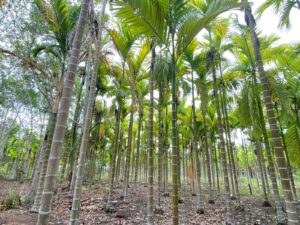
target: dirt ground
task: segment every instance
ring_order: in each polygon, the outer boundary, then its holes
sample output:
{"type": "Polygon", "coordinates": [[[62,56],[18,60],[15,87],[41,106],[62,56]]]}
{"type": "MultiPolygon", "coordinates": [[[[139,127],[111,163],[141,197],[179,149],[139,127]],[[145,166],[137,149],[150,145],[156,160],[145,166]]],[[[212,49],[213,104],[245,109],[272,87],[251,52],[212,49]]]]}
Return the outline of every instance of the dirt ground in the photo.
{"type": "MultiPolygon", "coordinates": [[[[103,210],[106,202],[107,184],[103,184],[95,186],[85,186],[82,193],[80,218],[81,216],[81,224],[88,225],[131,225],[146,224],[147,196],[148,188],[144,184],[139,184],[136,192],[130,185],[128,200],[127,202],[122,201],[122,182],[116,185],[114,193],[114,204],[115,212],[108,214],[103,210]]],[[[200,215],[196,213],[197,196],[191,196],[189,191],[181,191],[181,198],[183,202],[179,204],[180,218],[180,225],[219,225],[224,224],[225,218],[225,204],[224,197],[214,194],[215,198],[215,204],[205,204],[205,214],[200,215]]],[[[262,207],[262,198],[247,196],[243,196],[242,201],[246,211],[240,212],[235,206],[233,216],[237,225],[252,225],[256,224],[267,225],[274,225],[275,212],[274,208],[266,208],[262,207]]],[[[30,206],[24,204],[15,209],[0,212],[0,224],[7,225],[36,225],[37,215],[29,212],[30,206]]],[[[59,199],[53,204],[50,224],[68,224],[71,206],[71,200],[68,196],[68,191],[62,191],[59,199]]],[[[161,224],[165,225],[172,224],[171,197],[162,197],[161,207],[163,210],[163,215],[155,214],[155,224],[161,224]]],[[[15,182],[9,181],[0,181],[0,203],[10,190],[19,190],[24,195],[29,188],[29,184],[20,185],[15,182]]]]}

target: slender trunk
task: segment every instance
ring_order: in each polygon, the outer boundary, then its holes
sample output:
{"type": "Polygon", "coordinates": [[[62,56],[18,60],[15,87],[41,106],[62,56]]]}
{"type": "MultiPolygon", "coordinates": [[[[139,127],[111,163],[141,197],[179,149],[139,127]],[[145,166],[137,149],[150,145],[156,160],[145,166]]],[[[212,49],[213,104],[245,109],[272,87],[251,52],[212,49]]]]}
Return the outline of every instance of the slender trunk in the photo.
{"type": "Polygon", "coordinates": [[[226,155],[225,145],[224,138],[224,128],[222,124],[222,118],[220,109],[219,98],[217,83],[215,61],[215,50],[212,46],[211,48],[209,58],[212,70],[213,80],[213,85],[215,101],[217,114],[217,120],[218,130],[220,141],[221,160],[222,164],[223,173],[226,198],[226,209],[227,207],[226,220],[227,224],[230,225],[234,224],[232,214],[232,209],[230,195],[230,188],[229,184],[228,173],[226,155]]]}
{"type": "Polygon", "coordinates": [[[40,207],[43,189],[46,175],[48,163],[49,158],[50,154],[51,145],[53,137],[53,133],[55,128],[56,118],[57,120],[57,114],[52,112],[53,113],[50,113],[47,131],[46,138],[45,139],[47,140],[43,156],[43,160],[40,174],[38,183],[37,192],[34,198],[34,202],[32,208],[31,207],[31,212],[38,213],[38,211],[40,207]]]}
{"type": "Polygon", "coordinates": [[[136,157],[135,166],[134,180],[135,186],[136,191],[137,189],[137,182],[138,174],[140,159],[140,155],[141,135],[142,126],[143,114],[142,103],[140,99],[139,107],[139,111],[138,126],[137,143],[136,157]]]}
{"type": "MultiPolygon", "coordinates": [[[[255,28],[256,25],[254,17],[253,17],[250,5],[245,8],[245,17],[247,25],[249,29],[250,34],[256,60],[256,62],[260,79],[263,89],[263,97],[267,113],[268,119],[269,124],[276,157],[280,175],[281,183],[284,190],[285,196],[285,201],[287,210],[288,220],[289,225],[295,225],[299,222],[292,189],[291,185],[287,166],[282,145],[280,134],[275,115],[273,108],[271,97],[271,92],[268,80],[266,76],[260,51],[259,40],[256,33],[255,28]]],[[[243,0],[247,3],[249,1],[243,0]]]]}
{"type": "MultiPolygon", "coordinates": [[[[117,147],[118,145],[116,152],[117,156],[118,154],[117,161],[117,165],[115,170],[116,176],[116,180],[119,181],[121,174],[123,174],[124,171],[120,171],[123,169],[123,160],[124,162],[123,157],[123,134],[122,130],[118,132],[120,133],[119,136],[120,136],[119,140],[116,141],[117,147]]],[[[121,179],[123,179],[122,177],[121,179]]],[[[121,124],[121,121],[120,122],[121,124]]]]}
{"type": "Polygon", "coordinates": [[[106,140],[105,140],[106,138],[105,137],[101,139],[100,142],[100,149],[101,153],[100,157],[100,161],[99,176],[99,180],[101,183],[102,179],[103,169],[105,165],[104,162],[105,153],[106,149],[105,146],[106,148],[106,140]]]}
{"type": "Polygon", "coordinates": [[[164,194],[167,195],[168,191],[168,182],[169,176],[168,178],[169,171],[168,162],[168,158],[169,140],[168,123],[168,98],[167,100],[165,112],[165,138],[164,155],[164,174],[165,178],[164,183],[164,194]]]}
{"type": "Polygon", "coordinates": [[[113,187],[114,183],[114,179],[116,170],[115,167],[116,159],[116,155],[118,151],[118,145],[120,129],[120,120],[121,112],[119,108],[116,113],[116,118],[115,133],[113,145],[113,149],[112,154],[110,160],[109,181],[109,190],[107,202],[106,207],[106,211],[109,212],[113,212],[112,199],[113,187]]]}
{"type": "Polygon", "coordinates": [[[173,225],[177,225],[179,224],[178,203],[178,167],[177,162],[178,164],[178,159],[177,140],[177,108],[176,110],[177,100],[176,93],[177,89],[176,80],[176,71],[175,50],[175,40],[174,33],[172,33],[172,79],[171,85],[172,95],[172,223],[173,225]]]}
{"type": "Polygon", "coordinates": [[[204,203],[202,198],[201,189],[201,166],[199,158],[200,152],[198,148],[198,141],[197,143],[198,137],[198,132],[196,124],[196,113],[195,106],[194,87],[194,75],[192,70],[192,102],[193,120],[193,148],[195,156],[196,162],[197,181],[198,192],[198,196],[197,213],[202,214],[204,213],[204,203]]]}
{"type": "Polygon", "coordinates": [[[159,95],[158,114],[158,136],[158,205],[160,208],[161,201],[162,183],[162,150],[163,152],[162,131],[163,128],[162,123],[162,106],[163,102],[162,89],[162,83],[160,83],[159,86],[159,95]]]}
{"type": "Polygon", "coordinates": [[[128,132],[128,139],[126,155],[125,169],[124,186],[124,201],[127,201],[128,195],[128,188],[130,173],[129,175],[130,168],[130,164],[132,147],[133,119],[135,103],[135,84],[136,76],[134,73],[131,78],[131,97],[132,103],[131,101],[130,116],[128,132]]]}
{"type": "Polygon", "coordinates": [[[100,60],[100,55],[102,44],[102,33],[104,25],[104,18],[106,6],[108,0],[104,0],[102,6],[99,31],[98,37],[96,43],[96,49],[94,57],[94,65],[91,80],[86,98],[87,98],[87,106],[84,118],[83,133],[81,141],[81,145],[80,150],[78,161],[78,165],[76,173],[76,178],[73,199],[72,203],[72,207],[70,219],[70,225],[78,225],[80,222],[79,216],[80,208],[80,204],[82,183],[84,171],[86,154],[88,148],[89,142],[90,130],[92,122],[94,103],[95,98],[96,82],[100,60]]]}
{"type": "Polygon", "coordinates": [[[39,212],[38,220],[37,225],[47,225],[49,221],[49,217],[51,212],[51,207],[52,199],[54,192],[55,184],[61,151],[62,144],[63,140],[70,107],[71,99],[74,83],[76,70],[78,65],[79,53],[85,25],[88,12],[88,7],[91,0],[84,0],[81,8],[74,39],[72,45],[71,55],[69,61],[66,78],[64,83],[62,95],[62,99],[59,110],[56,124],[53,137],[53,141],[51,147],[50,156],[47,169],[44,187],[41,204],[39,212]]]}
{"type": "MultiPolygon", "coordinates": [[[[259,112],[260,122],[262,128],[263,140],[264,142],[267,155],[268,163],[268,169],[270,176],[275,202],[277,214],[277,220],[279,224],[285,222],[284,214],[282,206],[281,199],[279,192],[277,178],[277,176],[273,159],[267,133],[265,119],[263,114],[263,110],[261,100],[261,99],[258,95],[257,100],[258,108],[259,112]]],[[[257,80],[255,72],[255,65],[252,59],[251,62],[252,71],[251,75],[255,85],[257,85],[257,80]]],[[[250,53],[250,49],[247,43],[247,48],[250,53]]]]}
{"type": "Polygon", "coordinates": [[[258,162],[260,173],[260,175],[262,183],[263,193],[265,202],[268,202],[268,198],[267,193],[265,181],[263,169],[264,169],[263,166],[263,161],[262,163],[263,157],[262,152],[261,145],[259,141],[260,140],[255,139],[256,152],[257,156],[258,162]]]}
{"type": "Polygon", "coordinates": [[[247,147],[244,146],[244,140],[242,135],[242,131],[241,133],[242,141],[242,145],[243,155],[244,161],[246,165],[247,171],[247,176],[248,186],[250,194],[250,195],[254,194],[252,193],[251,180],[250,171],[250,167],[248,159],[248,156],[247,147]]]}
{"type": "Polygon", "coordinates": [[[231,137],[231,133],[230,126],[228,118],[227,105],[227,95],[224,84],[223,77],[222,69],[221,64],[221,60],[220,62],[219,69],[221,77],[221,82],[222,102],[222,106],[224,118],[224,123],[225,127],[224,128],[226,135],[227,143],[227,147],[229,162],[232,186],[233,193],[236,194],[237,202],[240,203],[240,198],[238,182],[238,178],[235,160],[234,161],[233,149],[233,145],[231,137]]]}
{"type": "MultiPolygon", "coordinates": [[[[71,172],[71,180],[69,186],[69,196],[73,196],[75,186],[77,169],[77,164],[80,152],[81,143],[82,141],[83,131],[81,128],[79,137],[77,137],[73,136],[72,145],[72,151],[70,154],[70,160],[71,168],[70,166],[71,172]]],[[[91,81],[91,75],[90,77],[91,71],[91,65],[92,59],[91,61],[92,56],[91,49],[91,45],[89,48],[87,63],[85,69],[85,73],[89,75],[85,77],[86,80],[85,85],[86,89],[85,91],[88,96],[89,93],[89,89],[91,81]]],[[[84,100],[83,105],[83,114],[85,117],[88,105],[88,100],[87,96],[84,100]]],[[[83,127],[84,125],[85,118],[83,118],[82,125],[83,127]]],[[[92,42],[92,35],[90,35],[90,42],[92,42]]],[[[78,122],[79,124],[79,119],[78,122]]]]}
{"type": "Polygon", "coordinates": [[[152,40],[151,47],[152,48],[151,55],[150,77],[149,84],[150,101],[149,114],[148,136],[148,186],[149,194],[148,192],[147,213],[147,225],[153,225],[154,223],[154,217],[153,213],[154,203],[154,199],[153,174],[153,168],[154,146],[154,135],[153,137],[154,127],[153,121],[154,113],[154,75],[155,59],[156,55],[155,50],[155,45],[154,40],[152,40]]]}
{"type": "MultiPolygon", "coordinates": [[[[289,156],[286,145],[285,137],[283,133],[283,130],[281,121],[279,117],[279,113],[278,110],[277,105],[275,105],[275,109],[279,124],[280,134],[282,139],[284,152],[285,152],[285,156],[287,161],[288,171],[291,181],[291,183],[295,200],[297,200],[297,193],[294,178],[292,171],[292,169],[290,161],[289,156]]],[[[296,124],[298,120],[299,121],[297,114],[296,116],[296,124]]],[[[297,109],[296,111],[298,111],[297,109]]]]}
{"type": "MultiPolygon", "coordinates": [[[[33,204],[35,196],[36,195],[39,182],[41,171],[43,163],[43,159],[45,154],[45,150],[47,143],[47,136],[48,126],[46,132],[46,133],[42,144],[39,151],[37,161],[37,165],[36,165],[34,174],[31,185],[30,190],[28,194],[29,203],[32,204],[33,204]]],[[[48,121],[48,125],[49,127],[49,123],[48,121]]]]}
{"type": "MultiPolygon", "coordinates": [[[[177,179],[179,193],[178,197],[180,200],[180,196],[181,182],[181,162],[180,149],[180,145],[179,130],[178,123],[177,125],[176,133],[177,137],[176,139],[177,147],[177,171],[178,169],[177,174],[178,174],[177,179]]],[[[178,103],[177,102],[176,109],[176,115],[177,113],[178,103]]],[[[177,100],[178,102],[178,99],[177,100]]]]}
{"type": "MultiPolygon", "coordinates": [[[[80,150],[80,145],[82,138],[82,136],[83,134],[81,130],[79,137],[77,138],[77,142],[75,147],[76,147],[74,155],[74,159],[73,166],[69,169],[71,169],[71,178],[69,186],[69,196],[73,196],[75,185],[76,178],[77,164],[78,159],[80,150]]],[[[85,105],[84,108],[86,108],[85,105]]],[[[85,113],[84,114],[85,116],[85,113]]]]}
{"type": "Polygon", "coordinates": [[[77,96],[76,105],[73,121],[71,129],[72,134],[71,137],[71,144],[70,151],[68,156],[69,160],[69,163],[71,170],[70,170],[72,174],[72,170],[73,166],[77,158],[76,157],[77,153],[76,148],[77,145],[76,145],[78,137],[77,136],[77,130],[79,122],[80,115],[82,107],[81,106],[81,100],[82,92],[85,81],[85,76],[82,76],[82,80],[80,88],[77,96]]]}

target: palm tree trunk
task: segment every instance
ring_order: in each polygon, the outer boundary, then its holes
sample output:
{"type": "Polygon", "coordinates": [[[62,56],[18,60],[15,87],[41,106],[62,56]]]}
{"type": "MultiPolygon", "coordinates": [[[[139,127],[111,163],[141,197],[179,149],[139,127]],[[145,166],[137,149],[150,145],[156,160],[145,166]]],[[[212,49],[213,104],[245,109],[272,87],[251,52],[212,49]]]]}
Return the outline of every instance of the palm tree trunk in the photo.
{"type": "MultiPolygon", "coordinates": [[[[117,163],[115,171],[116,181],[119,181],[121,175],[121,171],[122,172],[122,175],[124,171],[122,171],[123,165],[123,158],[122,160],[123,154],[123,134],[122,130],[119,129],[119,140],[116,141],[117,146],[118,146],[116,150],[116,157],[117,155],[116,163],[117,163]]],[[[122,176],[121,179],[123,179],[122,176]]],[[[121,118],[121,115],[120,116],[121,118]]],[[[121,121],[120,122],[121,124],[121,121]]]]}
{"type": "Polygon", "coordinates": [[[90,130],[92,121],[94,104],[95,96],[96,84],[96,80],[98,75],[98,71],[100,60],[100,56],[102,41],[102,35],[104,24],[104,18],[106,6],[108,0],[104,0],[102,6],[101,14],[99,31],[98,38],[96,44],[96,49],[94,57],[94,65],[91,80],[86,98],[88,98],[86,112],[84,118],[83,135],[82,135],[80,151],[78,162],[78,167],[76,173],[76,179],[73,198],[72,205],[70,220],[70,225],[77,225],[80,223],[79,218],[80,206],[81,190],[84,171],[85,162],[86,154],[88,148],[89,142],[90,130]]]}
{"type": "Polygon", "coordinates": [[[158,207],[160,207],[161,201],[162,183],[162,163],[163,159],[162,158],[163,144],[162,137],[163,139],[162,131],[163,127],[162,126],[162,106],[163,102],[162,89],[162,83],[159,83],[159,95],[158,114],[158,136],[158,207]]]}
{"type": "Polygon", "coordinates": [[[271,97],[271,92],[267,78],[264,70],[263,63],[260,51],[259,40],[256,33],[255,29],[256,23],[254,18],[252,14],[251,8],[247,0],[243,0],[249,5],[245,9],[245,17],[247,25],[249,29],[250,34],[256,60],[256,64],[263,89],[263,97],[267,113],[268,119],[269,124],[276,157],[282,186],[284,190],[285,196],[285,201],[287,210],[288,220],[289,225],[294,225],[298,224],[298,218],[294,198],[287,166],[282,145],[280,134],[275,115],[273,108],[271,97]]]}
{"type": "Polygon", "coordinates": [[[36,166],[34,168],[34,173],[31,184],[30,189],[30,190],[27,196],[30,204],[33,204],[35,196],[37,191],[41,169],[43,164],[43,160],[45,151],[45,148],[47,144],[47,133],[46,133],[43,141],[40,147],[38,154],[37,154],[38,156],[36,160],[37,162],[36,166]]]}
{"type": "Polygon", "coordinates": [[[178,159],[177,140],[177,101],[176,92],[177,88],[176,81],[176,72],[175,51],[175,40],[174,33],[172,33],[172,80],[171,84],[172,94],[172,224],[175,225],[179,225],[178,202],[178,159]]]}
{"type": "Polygon", "coordinates": [[[199,214],[203,214],[204,212],[204,203],[202,198],[201,189],[201,166],[199,158],[200,152],[198,148],[198,142],[197,144],[198,136],[198,135],[196,123],[196,113],[195,106],[194,87],[194,79],[193,70],[192,72],[192,102],[193,120],[193,148],[195,156],[196,162],[197,179],[198,193],[198,198],[197,213],[199,214]]]}
{"type": "MultiPolygon", "coordinates": [[[[272,185],[272,188],[274,196],[276,208],[277,216],[277,220],[279,224],[282,223],[282,225],[285,221],[284,214],[282,206],[281,199],[279,192],[277,180],[277,176],[273,159],[267,133],[265,119],[263,114],[263,110],[262,106],[261,99],[260,97],[257,97],[257,101],[259,113],[260,123],[262,128],[263,140],[264,142],[267,155],[268,163],[268,168],[272,185]]],[[[255,72],[256,70],[253,60],[251,60],[252,73],[251,74],[253,80],[255,85],[257,85],[257,80],[255,72]]],[[[247,43],[247,48],[250,53],[250,49],[247,43]]]]}
{"type": "MultiPolygon", "coordinates": [[[[297,193],[294,179],[292,171],[292,169],[290,161],[289,156],[286,145],[285,137],[283,133],[283,130],[281,121],[279,117],[279,114],[278,109],[276,103],[275,105],[275,109],[279,124],[280,134],[282,138],[284,153],[285,151],[285,155],[287,162],[288,170],[291,181],[292,189],[293,189],[294,199],[297,200],[297,193]]],[[[296,121],[300,121],[299,120],[297,117],[296,121]]],[[[295,116],[298,117],[297,115],[295,116]]],[[[297,109],[296,111],[298,111],[297,109]]]]}
{"type": "MultiPolygon", "coordinates": [[[[116,117],[115,134],[114,138],[113,147],[112,153],[110,161],[109,180],[109,192],[106,207],[106,212],[113,212],[112,201],[112,197],[114,181],[115,173],[117,172],[115,168],[116,160],[116,155],[118,151],[119,144],[118,143],[119,139],[120,127],[120,120],[121,112],[119,108],[116,113],[116,117]]],[[[120,159],[120,156],[119,157],[120,159]]]]}
{"type": "Polygon", "coordinates": [[[217,115],[217,120],[218,130],[220,141],[221,160],[222,164],[223,173],[226,198],[226,209],[227,207],[226,220],[227,224],[230,225],[234,224],[231,210],[232,210],[230,195],[230,188],[229,184],[228,173],[226,155],[225,145],[224,138],[224,128],[222,124],[222,119],[220,107],[218,90],[217,85],[216,71],[215,62],[215,51],[213,47],[212,46],[209,54],[209,58],[212,70],[213,80],[213,87],[215,100],[217,115]]]}
{"type": "Polygon", "coordinates": [[[165,112],[165,140],[164,145],[164,165],[164,195],[167,195],[168,191],[168,181],[169,177],[168,176],[169,172],[168,161],[168,156],[169,140],[168,123],[168,98],[167,100],[165,112]]]}
{"type": "Polygon", "coordinates": [[[209,192],[208,197],[208,202],[212,204],[214,204],[214,200],[212,198],[212,179],[211,162],[211,155],[209,150],[208,141],[206,123],[206,118],[204,117],[203,125],[204,133],[203,135],[205,148],[206,158],[207,173],[208,177],[209,192]]]}
{"type": "Polygon", "coordinates": [[[149,88],[150,98],[149,116],[148,135],[148,190],[149,188],[147,207],[147,225],[153,225],[154,223],[154,217],[153,213],[154,203],[154,199],[153,174],[153,170],[154,144],[154,140],[153,133],[154,127],[153,123],[154,111],[154,78],[155,56],[156,58],[155,49],[155,45],[154,40],[152,40],[151,47],[152,48],[150,72],[149,88]]]}
{"type": "Polygon", "coordinates": [[[134,74],[131,79],[131,97],[132,103],[131,101],[130,116],[128,132],[128,139],[126,155],[125,169],[124,186],[124,201],[127,201],[128,195],[128,190],[129,178],[130,174],[129,173],[130,169],[130,165],[132,146],[133,120],[134,111],[135,103],[135,85],[136,75],[134,74]]]}
{"type": "Polygon", "coordinates": [[[46,144],[43,156],[43,160],[38,183],[37,192],[34,198],[34,202],[32,208],[31,207],[31,212],[38,213],[40,206],[42,195],[44,184],[47,168],[50,152],[53,135],[54,130],[56,121],[57,114],[52,112],[53,113],[50,113],[48,125],[45,138],[46,140],[46,144]]]}
{"type": "Polygon", "coordinates": [[[62,94],[62,99],[59,110],[56,124],[53,137],[53,141],[51,147],[50,156],[47,169],[44,187],[41,204],[39,212],[38,220],[37,225],[47,225],[51,211],[51,207],[52,199],[54,192],[54,187],[57,174],[58,166],[61,153],[61,149],[64,136],[65,132],[65,129],[69,113],[72,92],[74,84],[76,70],[78,65],[79,53],[85,25],[88,12],[88,7],[91,0],[84,0],[81,8],[77,26],[76,29],[76,33],[74,38],[66,76],[62,94]]]}
{"type": "Polygon", "coordinates": [[[143,112],[141,100],[140,99],[139,107],[139,111],[138,126],[137,143],[136,157],[135,166],[134,180],[135,186],[136,191],[137,189],[137,181],[139,168],[140,160],[140,152],[141,138],[142,124],[143,116],[143,112]]]}
{"type": "Polygon", "coordinates": [[[262,205],[267,204],[268,200],[268,197],[266,187],[264,174],[263,169],[264,169],[263,166],[263,157],[262,152],[261,145],[259,141],[260,140],[255,139],[256,152],[257,156],[258,162],[260,173],[262,184],[263,191],[264,197],[264,204],[262,205]]]}
{"type": "Polygon", "coordinates": [[[76,145],[78,139],[77,134],[77,130],[79,122],[80,115],[82,108],[81,100],[82,92],[85,81],[85,75],[83,75],[81,84],[77,97],[76,102],[76,106],[73,121],[71,129],[72,134],[71,137],[71,150],[68,155],[70,168],[71,168],[70,173],[72,173],[73,169],[72,170],[75,161],[76,161],[77,150],[76,145]]]}

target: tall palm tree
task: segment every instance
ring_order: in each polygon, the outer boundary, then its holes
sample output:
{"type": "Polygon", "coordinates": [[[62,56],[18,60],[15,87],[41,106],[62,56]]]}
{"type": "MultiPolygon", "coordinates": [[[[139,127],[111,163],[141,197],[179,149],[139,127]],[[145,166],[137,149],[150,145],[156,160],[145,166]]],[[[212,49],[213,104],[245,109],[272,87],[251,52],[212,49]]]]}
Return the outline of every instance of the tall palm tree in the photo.
{"type": "Polygon", "coordinates": [[[51,211],[52,196],[53,198],[55,180],[59,162],[63,138],[64,136],[66,123],[68,118],[71,99],[72,91],[74,84],[75,75],[79,57],[79,53],[82,39],[86,22],[90,0],[84,0],[82,4],[73,42],[71,50],[71,55],[69,60],[67,72],[63,89],[62,100],[58,112],[57,121],[55,127],[48,165],[46,175],[44,187],[38,219],[37,225],[48,225],[49,216],[51,211]]]}
{"type": "Polygon", "coordinates": [[[222,117],[220,107],[219,96],[217,84],[216,70],[215,61],[215,56],[216,52],[214,47],[211,47],[209,52],[208,55],[208,59],[210,63],[212,71],[213,81],[213,88],[215,100],[216,109],[217,115],[217,119],[218,131],[220,142],[221,158],[223,173],[224,178],[224,182],[226,197],[226,206],[227,210],[226,221],[229,224],[234,224],[233,219],[231,214],[231,210],[232,206],[231,207],[230,190],[228,174],[226,154],[224,136],[223,137],[224,132],[224,128],[222,122],[222,117]]]}
{"type": "Polygon", "coordinates": [[[57,116],[58,107],[62,92],[62,83],[64,78],[65,66],[65,62],[68,51],[70,46],[68,44],[68,38],[70,38],[71,32],[75,24],[76,20],[78,16],[78,8],[74,6],[75,7],[68,7],[66,1],[60,1],[56,0],[50,5],[42,0],[35,0],[34,2],[37,7],[45,19],[50,28],[51,33],[54,37],[53,38],[57,43],[51,44],[47,43],[36,46],[33,50],[33,54],[36,58],[41,52],[45,52],[54,56],[60,63],[61,70],[60,74],[57,79],[56,84],[55,96],[53,100],[48,101],[49,103],[50,113],[48,122],[49,124],[46,136],[47,136],[47,141],[44,152],[42,160],[43,161],[40,173],[39,174],[37,191],[34,197],[34,202],[31,211],[37,213],[39,208],[41,199],[42,193],[45,177],[52,140],[53,135],[57,116]]]}
{"type": "MultiPolygon", "coordinates": [[[[172,182],[173,186],[172,190],[173,218],[172,220],[174,225],[179,224],[178,209],[178,174],[177,123],[177,98],[176,94],[177,90],[176,66],[176,62],[185,49],[202,29],[204,29],[207,25],[210,22],[219,15],[231,9],[239,6],[236,1],[231,0],[227,2],[215,0],[208,1],[208,13],[204,15],[200,13],[196,15],[191,13],[191,10],[196,12],[198,8],[192,4],[192,8],[189,8],[187,2],[183,0],[177,0],[149,1],[151,0],[139,1],[129,0],[125,3],[117,3],[117,16],[122,17],[128,26],[133,28],[133,32],[139,33],[155,38],[166,45],[168,50],[170,48],[171,62],[171,70],[172,78],[171,82],[172,102],[172,182]]],[[[198,1],[192,1],[192,3],[199,2],[198,1]]]]}
{"type": "Polygon", "coordinates": [[[143,107],[144,101],[143,101],[145,96],[148,93],[147,88],[144,82],[142,81],[141,80],[138,84],[137,88],[138,110],[139,114],[138,121],[137,142],[136,154],[135,169],[134,178],[135,188],[137,188],[137,181],[139,168],[140,160],[141,139],[142,138],[141,136],[143,123],[144,111],[143,107]]]}
{"type": "Polygon", "coordinates": [[[132,144],[133,119],[136,103],[136,81],[137,77],[139,74],[143,63],[150,50],[150,45],[149,41],[146,40],[142,45],[140,49],[140,52],[135,56],[130,56],[127,63],[129,68],[128,73],[130,81],[131,103],[130,112],[130,116],[128,132],[128,138],[127,149],[126,158],[125,171],[124,192],[124,200],[126,201],[128,194],[129,169],[130,167],[130,159],[132,144]]]}
{"type": "Polygon", "coordinates": [[[147,214],[147,224],[149,225],[153,225],[154,223],[154,216],[153,212],[154,204],[154,180],[153,178],[154,174],[153,170],[154,158],[154,135],[153,137],[154,130],[154,126],[153,122],[154,116],[154,73],[156,52],[155,51],[155,43],[153,39],[151,42],[151,50],[152,48],[151,55],[150,75],[149,86],[150,100],[149,115],[148,136],[148,140],[147,138],[148,144],[148,179],[149,191],[148,195],[147,214]]]}
{"type": "MultiPolygon", "coordinates": [[[[256,138],[260,138],[262,133],[265,146],[269,166],[269,170],[275,201],[277,212],[277,219],[280,224],[285,220],[278,188],[277,177],[268,136],[265,121],[262,105],[257,82],[255,62],[253,50],[250,47],[251,43],[249,32],[246,31],[244,26],[237,24],[241,34],[232,34],[231,38],[232,42],[235,47],[233,50],[234,56],[235,54],[239,62],[232,69],[234,73],[240,73],[240,76],[250,76],[250,79],[247,79],[243,86],[243,92],[242,90],[241,100],[239,104],[240,112],[239,118],[241,123],[246,126],[252,123],[252,133],[256,138]]],[[[280,57],[281,58],[285,53],[286,46],[278,46],[272,47],[271,44],[278,39],[272,36],[270,37],[261,37],[261,52],[265,63],[274,62],[280,57]]]]}
{"type": "Polygon", "coordinates": [[[294,203],[294,198],[289,175],[285,158],[280,134],[276,118],[274,112],[271,96],[271,92],[269,82],[264,69],[263,62],[261,55],[259,41],[258,37],[255,30],[256,26],[256,22],[254,17],[252,13],[251,7],[247,0],[243,0],[247,5],[244,10],[246,23],[250,33],[252,45],[256,61],[256,65],[259,75],[260,80],[263,88],[263,95],[264,103],[266,108],[270,130],[275,151],[276,158],[279,169],[281,183],[285,193],[285,201],[287,209],[288,221],[289,225],[294,225],[298,224],[298,219],[297,214],[296,207],[294,203]]]}
{"type": "MultiPolygon", "coordinates": [[[[102,8],[100,18],[100,25],[96,42],[96,50],[94,54],[94,65],[92,73],[91,79],[88,85],[89,85],[88,92],[86,96],[86,101],[87,103],[84,117],[83,130],[79,155],[78,162],[78,167],[76,171],[76,179],[74,193],[73,197],[71,214],[70,219],[70,225],[75,225],[79,224],[79,216],[80,206],[81,190],[85,163],[86,153],[88,147],[89,141],[90,131],[95,98],[96,82],[98,74],[98,70],[100,61],[100,55],[102,43],[102,36],[104,24],[104,18],[106,6],[108,0],[104,0],[102,4],[102,8]]],[[[96,20],[96,18],[93,19],[96,20]]]]}
{"type": "MultiPolygon", "coordinates": [[[[130,51],[138,37],[138,35],[132,33],[132,31],[124,24],[126,23],[121,23],[119,26],[119,32],[114,30],[109,31],[109,32],[114,44],[122,59],[122,82],[126,81],[125,80],[125,70],[126,63],[130,56],[130,51]]],[[[134,103],[135,97],[134,98],[135,79],[136,79],[135,75],[131,75],[129,79],[130,79],[130,83],[131,95],[133,101],[132,102],[130,113],[130,117],[128,133],[128,142],[126,152],[125,170],[124,185],[124,200],[126,200],[128,196],[128,186],[129,176],[130,160],[132,144],[132,137],[133,121],[134,107],[135,107],[134,103]]]]}

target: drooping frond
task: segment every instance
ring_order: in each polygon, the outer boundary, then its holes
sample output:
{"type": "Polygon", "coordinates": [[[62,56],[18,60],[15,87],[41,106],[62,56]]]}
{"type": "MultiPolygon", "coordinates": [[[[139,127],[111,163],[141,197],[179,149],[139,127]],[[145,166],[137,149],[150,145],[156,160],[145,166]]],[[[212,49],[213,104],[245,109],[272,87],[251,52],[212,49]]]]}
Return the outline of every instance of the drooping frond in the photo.
{"type": "Polygon", "coordinates": [[[139,1],[133,0],[129,0],[125,2],[121,1],[117,1],[114,5],[114,9],[116,13],[116,16],[123,20],[126,25],[131,29],[133,33],[138,34],[142,34],[148,36],[154,36],[164,41],[167,30],[167,26],[165,18],[168,11],[169,3],[167,0],[147,0],[139,1]]]}
{"type": "Polygon", "coordinates": [[[298,164],[299,166],[300,160],[300,127],[295,124],[294,124],[290,126],[285,135],[286,140],[286,144],[289,152],[292,163],[298,164]]]}
{"type": "Polygon", "coordinates": [[[201,30],[207,28],[210,22],[223,13],[229,10],[241,7],[243,4],[239,3],[235,0],[224,1],[210,0],[203,1],[197,0],[191,0],[190,5],[195,13],[191,14],[191,16],[185,20],[178,31],[178,36],[177,51],[179,56],[184,49],[188,46],[201,30]]]}

